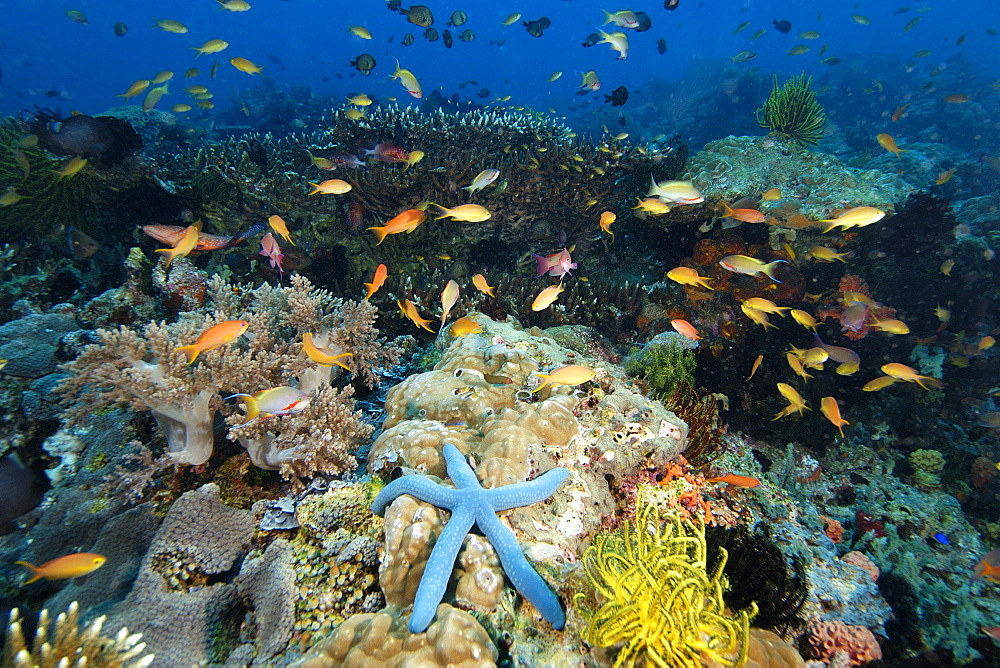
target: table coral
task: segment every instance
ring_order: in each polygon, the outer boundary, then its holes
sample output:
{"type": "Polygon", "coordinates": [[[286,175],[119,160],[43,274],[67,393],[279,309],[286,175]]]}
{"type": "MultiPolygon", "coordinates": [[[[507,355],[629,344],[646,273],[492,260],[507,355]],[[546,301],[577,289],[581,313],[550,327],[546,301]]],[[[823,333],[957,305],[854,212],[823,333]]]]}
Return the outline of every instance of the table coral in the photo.
{"type": "Polygon", "coordinates": [[[428,627],[450,579],[456,557],[466,535],[474,523],[484,533],[496,550],[507,575],[515,586],[542,614],[557,629],[561,629],[566,619],[557,598],[525,558],[513,534],[496,517],[495,513],[516,507],[528,505],[547,499],[568,476],[566,469],[553,469],[531,481],[484,490],[476,476],[456,446],[449,443],[444,446],[447,473],[459,489],[446,488],[422,476],[405,476],[392,482],[379,493],[372,505],[373,512],[382,516],[388,505],[400,495],[407,494],[451,511],[452,516],[435,543],[417,590],[409,626],[411,632],[420,633],[428,627]]]}

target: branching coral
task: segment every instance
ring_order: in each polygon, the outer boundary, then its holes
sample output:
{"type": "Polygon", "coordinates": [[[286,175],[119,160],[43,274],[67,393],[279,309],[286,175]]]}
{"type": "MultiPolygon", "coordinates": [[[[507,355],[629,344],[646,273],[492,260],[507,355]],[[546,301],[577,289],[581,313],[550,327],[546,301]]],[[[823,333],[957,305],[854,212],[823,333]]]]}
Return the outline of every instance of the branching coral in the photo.
{"type": "Polygon", "coordinates": [[[72,402],[67,412],[71,423],[77,423],[97,407],[115,404],[128,404],[137,410],[149,410],[166,434],[168,450],[176,463],[201,465],[213,454],[213,418],[223,406],[221,394],[252,393],[271,387],[294,384],[312,394],[310,410],[283,419],[261,420],[235,435],[249,448],[253,464],[296,478],[317,471],[340,472],[355,465],[349,451],[370,433],[353,411],[351,392],[331,389],[332,370],[318,367],[301,353],[302,334],[310,333],[330,346],[338,345],[355,355],[355,370],[373,381],[375,364],[396,364],[401,350],[381,339],[372,324],[375,312],[373,305],[346,305],[323,290],[314,290],[306,278],[294,276],[289,287],[262,286],[252,291],[214,279],[208,288],[212,315],[186,314],[176,324],[150,323],[141,333],[126,327],[99,331],[100,343],[86,347],[79,357],[65,367],[72,374],[60,389],[72,402]],[[235,318],[249,321],[251,335],[202,354],[193,366],[175,348],[191,341],[208,327],[235,318]]]}
{"type": "Polygon", "coordinates": [[[705,528],[703,522],[682,519],[677,513],[664,513],[644,494],[640,494],[635,520],[624,524],[614,532],[599,534],[583,554],[583,563],[587,578],[603,601],[599,609],[590,619],[583,639],[602,648],[621,645],[614,666],[632,665],[643,660],[649,665],[676,668],[701,666],[703,657],[723,666],[739,666],[746,660],[749,620],[757,610],[754,605],[735,616],[726,615],[723,593],[728,584],[723,572],[726,560],[725,548],[720,548],[718,565],[708,573],[705,528]]]}
{"type": "Polygon", "coordinates": [[[693,374],[696,364],[695,353],[681,344],[675,337],[665,338],[665,343],[650,344],[640,353],[632,357],[626,365],[626,372],[630,375],[642,378],[647,385],[651,396],[662,401],[668,399],[680,385],[690,386],[693,382],[693,374]]]}
{"type": "Polygon", "coordinates": [[[757,112],[757,120],[761,127],[770,130],[772,134],[789,138],[801,145],[812,145],[820,143],[826,122],[826,114],[823,108],[816,100],[816,94],[811,88],[811,78],[803,74],[798,77],[791,78],[779,87],[777,75],[775,75],[772,90],[764,104],[757,112]]]}
{"type": "Polygon", "coordinates": [[[58,614],[51,632],[48,610],[43,610],[39,616],[36,633],[30,649],[25,640],[21,627],[22,620],[17,608],[11,612],[4,651],[3,665],[13,668],[55,668],[65,666],[99,666],[103,668],[144,668],[152,663],[154,658],[153,654],[144,654],[146,644],[141,642],[142,634],[129,634],[127,628],[123,628],[113,639],[101,635],[102,627],[106,617],[100,617],[81,631],[79,624],[79,605],[74,601],[65,613],[58,614]]]}

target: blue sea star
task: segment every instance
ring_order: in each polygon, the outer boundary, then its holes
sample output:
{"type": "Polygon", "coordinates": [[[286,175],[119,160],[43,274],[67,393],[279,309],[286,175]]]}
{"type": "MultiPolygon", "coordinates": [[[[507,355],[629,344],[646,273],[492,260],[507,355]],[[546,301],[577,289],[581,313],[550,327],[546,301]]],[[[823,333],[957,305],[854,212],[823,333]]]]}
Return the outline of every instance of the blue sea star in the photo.
{"type": "Polygon", "coordinates": [[[530,481],[489,489],[483,489],[473,470],[456,446],[447,442],[443,449],[448,474],[458,489],[443,486],[422,475],[407,475],[390,483],[380,491],[371,506],[373,512],[382,516],[389,504],[403,493],[452,512],[451,516],[434,545],[416,593],[408,629],[414,633],[423,633],[432,621],[450,579],[459,550],[473,524],[477,525],[494,547],[506,574],[519,592],[536,607],[546,620],[557,630],[561,630],[565,622],[565,615],[558,598],[526,559],[514,535],[496,516],[497,512],[533,504],[549,498],[568,476],[568,469],[562,468],[552,469],[530,481]]]}

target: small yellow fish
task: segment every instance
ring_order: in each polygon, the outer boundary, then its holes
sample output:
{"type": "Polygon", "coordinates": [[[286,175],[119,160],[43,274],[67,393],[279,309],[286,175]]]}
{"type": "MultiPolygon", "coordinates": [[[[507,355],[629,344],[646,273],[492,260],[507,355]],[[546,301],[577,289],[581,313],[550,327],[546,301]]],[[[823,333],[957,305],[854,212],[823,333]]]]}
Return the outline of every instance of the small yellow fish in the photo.
{"type": "Polygon", "coordinates": [[[405,162],[406,165],[403,170],[405,172],[411,167],[419,162],[425,157],[425,153],[420,150],[416,150],[408,152],[405,162]]]}
{"type": "Polygon", "coordinates": [[[882,331],[897,335],[904,335],[909,333],[910,331],[909,327],[903,322],[897,319],[878,320],[876,317],[872,316],[873,321],[870,326],[880,331],[882,331]]]}
{"type": "Polygon", "coordinates": [[[137,96],[146,90],[150,86],[151,82],[150,80],[138,80],[131,84],[125,93],[116,95],[116,96],[125,98],[127,100],[137,96]]]}
{"type": "Polygon", "coordinates": [[[765,298],[753,297],[744,301],[743,304],[750,308],[769,314],[777,314],[784,318],[784,311],[789,311],[792,307],[782,307],[778,306],[773,302],[765,298]]]}
{"type": "Polygon", "coordinates": [[[473,285],[479,290],[490,297],[495,297],[494,292],[495,286],[489,286],[487,281],[483,274],[475,274],[472,278],[473,285]]]}
{"type": "Polygon", "coordinates": [[[206,42],[201,47],[190,47],[198,52],[195,57],[205,54],[211,54],[220,52],[226,49],[230,45],[226,41],[219,39],[214,39],[206,42]]]}
{"type": "Polygon", "coordinates": [[[174,72],[165,70],[158,73],[154,78],[150,80],[150,84],[154,84],[154,85],[163,83],[173,78],[174,72]]]}
{"type": "Polygon", "coordinates": [[[421,328],[433,333],[433,331],[428,325],[432,321],[422,318],[419,314],[414,304],[409,299],[405,299],[396,301],[403,315],[416,325],[421,328]]]}
{"type": "Polygon", "coordinates": [[[200,71],[196,68],[192,67],[185,71],[184,78],[187,79],[195,77],[199,75],[200,71]]]}
{"type": "Polygon", "coordinates": [[[940,173],[937,177],[935,181],[935,185],[942,185],[948,182],[954,175],[957,170],[957,166],[945,171],[940,173]]]}
{"type": "Polygon", "coordinates": [[[463,337],[470,334],[479,333],[483,331],[478,322],[469,316],[465,316],[458,319],[449,326],[448,331],[452,336],[459,337],[463,337]]]}
{"type": "Polygon", "coordinates": [[[410,71],[400,67],[398,59],[396,62],[396,67],[390,78],[399,80],[404,89],[413,97],[417,99],[422,99],[422,89],[414,74],[410,71]]]}
{"type": "Polygon", "coordinates": [[[775,201],[781,199],[782,195],[780,190],[777,188],[771,188],[763,193],[761,197],[763,201],[775,201]]]}
{"type": "Polygon", "coordinates": [[[329,170],[333,169],[333,163],[330,159],[314,156],[307,148],[307,152],[313,165],[321,169],[325,170],[329,170]]]}
{"type": "Polygon", "coordinates": [[[75,553],[51,560],[39,566],[35,566],[25,561],[17,561],[13,563],[26,567],[33,575],[23,584],[29,584],[41,579],[56,580],[73,578],[83,576],[100,568],[106,561],[106,557],[93,553],[75,553]]]}
{"type": "Polygon", "coordinates": [[[542,374],[538,373],[534,374],[537,377],[546,379],[543,383],[531,391],[536,392],[547,386],[573,386],[578,385],[593,379],[596,374],[593,370],[585,366],[579,365],[570,365],[557,368],[553,370],[548,374],[542,374]]]}
{"type": "Polygon", "coordinates": [[[348,25],[348,33],[359,37],[366,40],[371,40],[372,36],[369,30],[360,25],[356,26],[352,25],[348,25]]]}
{"type": "Polygon", "coordinates": [[[460,291],[458,283],[453,279],[448,281],[440,296],[442,307],[441,325],[439,331],[443,329],[451,309],[458,300],[460,291]]]}
{"type": "Polygon", "coordinates": [[[371,105],[373,103],[370,97],[363,93],[347,98],[347,101],[351,104],[364,107],[371,105]]]}
{"type": "Polygon", "coordinates": [[[306,354],[310,360],[321,366],[339,366],[349,371],[353,371],[346,363],[346,358],[353,354],[326,347],[317,346],[311,332],[307,332],[302,335],[303,341],[303,345],[302,349],[306,354]]]}
{"type": "Polygon", "coordinates": [[[168,86],[168,82],[160,86],[150,89],[143,101],[142,108],[145,111],[150,111],[158,104],[162,96],[169,93],[168,86]]]}
{"type": "Polygon", "coordinates": [[[786,357],[787,363],[794,372],[803,379],[803,382],[808,382],[806,381],[814,376],[807,373],[803,367],[802,363],[798,357],[792,352],[787,352],[786,357]]]}
{"type": "Polygon", "coordinates": [[[838,253],[833,249],[822,246],[813,246],[809,248],[809,254],[815,259],[826,262],[831,262],[835,260],[847,263],[848,253],[838,253]]]}
{"type": "Polygon", "coordinates": [[[218,0],[220,6],[220,10],[224,9],[233,12],[243,12],[251,10],[251,5],[244,0],[218,0]]]}
{"type": "Polygon", "coordinates": [[[898,158],[901,153],[906,151],[903,149],[899,148],[894,138],[890,135],[886,133],[881,133],[876,136],[876,138],[879,144],[888,151],[894,153],[898,158]]]}
{"type": "Polygon", "coordinates": [[[940,383],[939,379],[928,376],[918,374],[916,370],[909,366],[898,363],[890,363],[882,366],[881,371],[887,375],[899,380],[916,383],[926,390],[931,389],[923,382],[939,387],[940,383]]]}
{"type": "Polygon", "coordinates": [[[85,15],[81,12],[77,10],[66,10],[66,16],[76,22],[82,25],[88,25],[89,21],[85,15]]]}
{"type": "Polygon", "coordinates": [[[164,20],[154,19],[155,23],[154,28],[159,28],[167,32],[182,34],[189,32],[186,26],[180,22],[175,20],[164,20]]]}
{"type": "Polygon", "coordinates": [[[821,412],[833,425],[837,427],[841,437],[844,436],[842,427],[850,423],[841,416],[839,406],[835,398],[831,396],[821,398],[821,412]]]}
{"type": "Polygon", "coordinates": [[[667,203],[657,198],[651,198],[641,199],[636,197],[638,204],[632,209],[644,211],[652,215],[662,215],[670,212],[671,208],[667,203]]]}
{"type": "Polygon", "coordinates": [[[252,75],[257,74],[261,74],[262,68],[246,58],[238,57],[234,57],[228,62],[240,71],[252,75]]]}
{"type": "Polygon", "coordinates": [[[705,288],[709,290],[714,290],[708,283],[712,278],[699,275],[697,269],[682,266],[670,270],[666,274],[667,278],[682,285],[691,285],[705,288]]]}
{"type": "Polygon", "coordinates": [[[323,194],[333,194],[337,195],[344,194],[353,189],[352,185],[340,179],[330,179],[317,184],[309,181],[309,185],[313,187],[313,191],[308,195],[323,194]]]}
{"type": "Polygon", "coordinates": [[[355,109],[352,108],[345,111],[345,116],[349,119],[355,121],[359,121],[365,119],[366,116],[363,110],[355,109]]]}
{"type": "Polygon", "coordinates": [[[88,160],[76,155],[59,170],[51,170],[55,173],[59,175],[59,180],[72,177],[81,171],[87,164],[88,160]]]}
{"type": "Polygon", "coordinates": [[[761,354],[762,355],[758,355],[751,368],[750,375],[746,379],[747,381],[751,380],[763,361],[765,355],[761,354]]]}
{"type": "Polygon", "coordinates": [[[503,22],[502,20],[502,25],[506,27],[511,25],[517,22],[521,18],[522,14],[520,13],[511,13],[503,22]]]}
{"type": "Polygon", "coordinates": [[[0,207],[6,207],[11,206],[25,198],[16,192],[13,186],[9,186],[0,198],[0,207]]]}
{"type": "Polygon", "coordinates": [[[772,420],[776,420],[795,412],[801,413],[805,410],[809,410],[805,401],[801,396],[793,387],[784,383],[777,383],[777,387],[780,393],[790,402],[788,406],[776,415],[772,420]]]}
{"type": "Polygon", "coordinates": [[[559,296],[564,290],[562,283],[545,288],[536,296],[531,305],[531,311],[540,311],[549,307],[559,296]]]}
{"type": "Polygon", "coordinates": [[[861,25],[869,25],[871,22],[869,18],[863,15],[856,14],[852,15],[852,19],[857,23],[861,25]]]}
{"type": "Polygon", "coordinates": [[[745,304],[741,304],[741,309],[744,314],[754,322],[764,328],[766,332],[767,329],[776,329],[776,326],[770,323],[766,314],[756,309],[749,307],[745,304]]]}
{"type": "Polygon", "coordinates": [[[188,358],[188,365],[192,364],[201,353],[211,351],[235,340],[244,334],[249,327],[249,321],[235,320],[222,322],[212,326],[201,333],[194,344],[175,348],[174,352],[183,351],[188,358]]]}
{"type": "Polygon", "coordinates": [[[614,237],[614,233],[610,229],[611,225],[616,222],[616,214],[610,211],[606,211],[601,214],[599,221],[599,228],[603,231],[614,237]]]}
{"type": "Polygon", "coordinates": [[[898,379],[891,376],[881,376],[870,381],[863,386],[862,390],[867,392],[878,391],[895,383],[898,379]]]}
{"type": "Polygon", "coordinates": [[[874,207],[863,206],[849,209],[843,212],[835,218],[831,219],[823,219],[818,222],[831,223],[824,231],[824,234],[838,227],[845,229],[856,227],[863,227],[879,221],[885,216],[885,212],[874,207]]]}
{"type": "Polygon", "coordinates": [[[205,86],[201,85],[193,85],[183,90],[193,96],[208,93],[209,89],[205,86]]]}
{"type": "Polygon", "coordinates": [[[951,318],[951,313],[949,309],[942,307],[938,304],[933,311],[938,320],[943,323],[949,323],[951,318]]]}
{"type": "Polygon", "coordinates": [[[271,228],[281,236],[283,240],[293,245],[295,245],[290,236],[290,233],[284,220],[280,215],[271,215],[268,220],[271,228]]]}
{"type": "Polygon", "coordinates": [[[170,108],[172,112],[177,113],[185,113],[191,111],[192,108],[191,105],[184,103],[179,103],[174,105],[170,108]]]}
{"type": "Polygon", "coordinates": [[[491,213],[483,206],[476,204],[464,204],[449,209],[438,204],[432,202],[433,205],[439,207],[441,215],[435,218],[439,220],[448,217],[450,217],[457,221],[477,223],[478,222],[483,222],[490,219],[491,213]]]}
{"type": "Polygon", "coordinates": [[[554,82],[557,80],[562,76],[563,72],[561,71],[557,71],[548,77],[547,82],[552,83],[550,82],[554,82]]]}

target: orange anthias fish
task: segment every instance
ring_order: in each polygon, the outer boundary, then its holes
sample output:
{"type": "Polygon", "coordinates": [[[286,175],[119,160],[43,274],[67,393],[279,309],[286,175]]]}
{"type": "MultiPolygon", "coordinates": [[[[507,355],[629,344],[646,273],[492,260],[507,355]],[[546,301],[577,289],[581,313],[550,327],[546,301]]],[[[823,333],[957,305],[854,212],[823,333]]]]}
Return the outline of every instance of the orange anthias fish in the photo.
{"type": "Polygon", "coordinates": [[[536,296],[531,305],[531,310],[536,311],[540,311],[546,309],[553,303],[564,290],[562,283],[545,288],[536,296]]]}
{"type": "Polygon", "coordinates": [[[297,388],[287,386],[280,386],[264,390],[253,395],[241,393],[230,395],[226,399],[241,397],[246,408],[246,420],[235,428],[246,426],[258,418],[265,419],[270,417],[296,414],[305,409],[310,403],[310,396],[297,388]]]}
{"type": "Polygon", "coordinates": [[[366,289],[367,293],[363,300],[368,300],[384,283],[387,277],[387,268],[385,264],[379,264],[375,271],[372,282],[368,283],[363,283],[366,289]]]}
{"type": "Polygon", "coordinates": [[[491,297],[495,297],[494,292],[495,286],[489,286],[487,280],[483,274],[475,274],[472,278],[473,285],[483,293],[491,297]]]}
{"type": "Polygon", "coordinates": [[[76,553],[51,560],[37,567],[26,561],[18,561],[14,562],[29,569],[33,575],[23,584],[29,584],[43,578],[49,580],[56,580],[74,578],[88,574],[101,567],[106,562],[106,557],[93,553],[76,553]]]}
{"type": "Polygon", "coordinates": [[[746,379],[747,381],[751,380],[754,375],[760,366],[764,359],[764,355],[760,354],[753,363],[750,374],[746,379]]]}
{"type": "Polygon", "coordinates": [[[440,296],[442,307],[441,325],[439,331],[444,327],[451,309],[457,301],[459,296],[459,284],[454,280],[449,280],[442,292],[440,296]]]}
{"type": "Polygon", "coordinates": [[[901,152],[905,152],[905,150],[899,148],[895,140],[891,135],[885,133],[881,133],[876,136],[876,138],[879,144],[888,151],[893,153],[898,157],[901,152]]]}
{"type": "Polygon", "coordinates": [[[733,209],[723,201],[724,213],[722,217],[731,217],[742,222],[751,223],[762,223],[766,218],[765,214],[756,209],[745,208],[733,209]]]}
{"type": "Polygon", "coordinates": [[[163,254],[166,258],[166,266],[169,267],[173,259],[177,257],[186,257],[195,248],[200,232],[201,223],[199,222],[187,227],[180,239],[172,248],[158,249],[155,252],[163,254]]]}
{"type": "Polygon", "coordinates": [[[275,215],[271,215],[268,220],[270,227],[285,241],[293,245],[295,245],[290,236],[290,233],[284,220],[281,216],[275,215]]]}
{"type": "Polygon", "coordinates": [[[396,300],[402,314],[417,326],[428,331],[433,333],[433,330],[427,325],[432,321],[422,318],[419,314],[414,304],[409,299],[396,300]]]}
{"type": "Polygon", "coordinates": [[[939,379],[928,376],[918,374],[916,370],[906,365],[899,363],[888,363],[881,367],[882,372],[891,377],[908,382],[914,382],[926,390],[932,389],[923,383],[925,382],[935,387],[940,387],[941,383],[939,379]]]}
{"type": "Polygon", "coordinates": [[[935,185],[943,185],[949,181],[953,177],[957,170],[957,166],[945,171],[940,173],[937,177],[935,181],[935,185]]]}
{"type": "Polygon", "coordinates": [[[467,315],[452,323],[448,330],[451,335],[457,337],[463,337],[475,333],[481,333],[483,330],[477,321],[467,315]]]}
{"type": "Polygon", "coordinates": [[[560,385],[573,386],[581,384],[590,380],[595,377],[595,372],[591,369],[587,367],[579,365],[570,365],[557,368],[553,370],[548,374],[533,374],[546,380],[531,392],[537,392],[549,385],[556,386],[560,385]]]}
{"type": "Polygon", "coordinates": [[[896,108],[892,114],[891,119],[893,122],[897,122],[904,115],[909,103],[903,105],[896,108]]]}
{"type": "Polygon", "coordinates": [[[353,353],[349,353],[325,347],[317,346],[314,341],[312,333],[308,332],[303,334],[303,350],[309,359],[321,366],[339,366],[349,371],[353,370],[345,363],[347,357],[351,357],[353,353]]]}
{"type": "Polygon", "coordinates": [[[667,272],[666,276],[671,280],[682,285],[691,285],[705,288],[709,290],[714,290],[707,283],[713,279],[709,277],[701,276],[696,269],[683,266],[679,266],[667,272]]]}
{"type": "Polygon", "coordinates": [[[246,332],[249,326],[249,322],[242,320],[236,320],[222,322],[207,329],[200,335],[194,344],[175,348],[174,351],[184,351],[188,358],[188,364],[192,364],[202,352],[206,352],[217,348],[236,339],[246,332]]]}
{"type": "Polygon", "coordinates": [[[427,213],[418,209],[409,209],[399,214],[388,221],[384,226],[367,228],[375,233],[377,240],[377,245],[383,242],[386,236],[393,234],[406,233],[411,233],[425,220],[427,213]]]}
{"type": "Polygon", "coordinates": [[[609,211],[605,211],[600,215],[599,224],[600,229],[605,232],[614,237],[614,233],[610,230],[610,226],[616,221],[616,214],[609,211]]]}
{"type": "Polygon", "coordinates": [[[970,578],[969,582],[971,583],[979,579],[988,579],[996,582],[1000,582],[1000,550],[991,550],[982,556],[973,569],[973,574],[970,578]]]}
{"type": "Polygon", "coordinates": [[[847,420],[842,418],[840,413],[838,401],[831,396],[821,398],[821,412],[832,424],[838,428],[841,437],[844,436],[842,427],[850,423],[847,420]]]}
{"type": "Polygon", "coordinates": [[[718,477],[707,478],[705,482],[721,482],[733,486],[743,488],[753,488],[760,485],[760,481],[752,477],[729,473],[718,477]]]}
{"type": "Polygon", "coordinates": [[[689,322],[683,319],[676,319],[671,320],[671,324],[675,331],[687,338],[693,341],[697,341],[701,338],[696,328],[689,322]]]}

